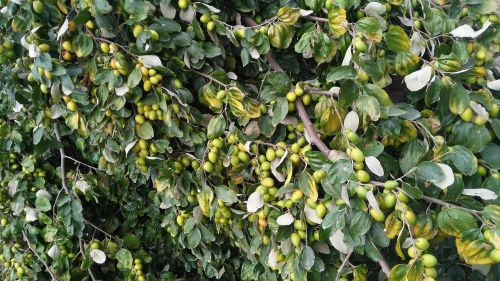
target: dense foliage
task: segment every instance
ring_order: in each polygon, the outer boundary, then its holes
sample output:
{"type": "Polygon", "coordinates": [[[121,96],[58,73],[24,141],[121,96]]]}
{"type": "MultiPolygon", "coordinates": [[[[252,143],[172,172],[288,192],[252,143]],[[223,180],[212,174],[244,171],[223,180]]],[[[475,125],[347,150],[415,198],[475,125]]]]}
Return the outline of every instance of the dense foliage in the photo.
{"type": "Polygon", "coordinates": [[[161,0],[1,0],[0,21],[0,220],[0,267],[3,280],[363,280],[500,280],[500,115],[500,40],[495,0],[204,0],[200,2],[161,0]]]}

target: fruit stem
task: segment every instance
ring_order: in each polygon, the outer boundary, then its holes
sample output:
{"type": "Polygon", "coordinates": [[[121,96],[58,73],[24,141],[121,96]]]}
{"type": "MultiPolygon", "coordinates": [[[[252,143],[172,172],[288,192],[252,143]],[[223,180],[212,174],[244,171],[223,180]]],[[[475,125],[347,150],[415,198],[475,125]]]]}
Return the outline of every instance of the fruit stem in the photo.
{"type": "Polygon", "coordinates": [[[198,75],[210,80],[226,88],[230,86],[229,85],[222,82],[223,81],[218,80],[207,74],[193,69],[191,71],[197,74],[198,75]]]}

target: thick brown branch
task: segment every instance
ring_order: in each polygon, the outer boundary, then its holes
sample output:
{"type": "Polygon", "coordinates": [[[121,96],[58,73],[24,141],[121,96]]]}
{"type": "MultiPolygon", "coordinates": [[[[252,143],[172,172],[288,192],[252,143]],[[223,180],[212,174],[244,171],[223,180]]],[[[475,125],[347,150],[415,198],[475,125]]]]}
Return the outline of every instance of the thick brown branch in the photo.
{"type": "Polygon", "coordinates": [[[311,143],[315,145],[327,158],[330,154],[330,150],[327,146],[319,137],[316,133],[312,123],[309,118],[301,99],[299,99],[301,98],[297,99],[295,103],[298,114],[304,125],[304,127],[310,139],[311,143]]]}

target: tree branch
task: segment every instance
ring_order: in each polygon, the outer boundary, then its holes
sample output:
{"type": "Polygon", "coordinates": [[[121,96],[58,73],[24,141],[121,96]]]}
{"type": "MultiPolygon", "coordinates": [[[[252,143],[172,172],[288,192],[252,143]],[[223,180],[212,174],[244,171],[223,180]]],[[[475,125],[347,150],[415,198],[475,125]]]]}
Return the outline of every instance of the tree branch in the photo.
{"type": "Polygon", "coordinates": [[[30,241],[29,240],[24,230],[22,230],[22,234],[23,238],[27,243],[29,248],[35,255],[43,264],[47,271],[50,275],[52,278],[52,279],[57,281],[59,280],[50,269],[47,263],[45,262],[34,248],[30,241]]]}
{"type": "MultiPolygon", "coordinates": [[[[314,128],[306,112],[303,104],[300,98],[295,101],[295,102],[298,113],[300,118],[304,124],[304,128],[305,128],[310,138],[312,143],[317,146],[320,151],[327,157],[329,157],[330,151],[328,147],[318,136],[315,132],[314,128]]],[[[271,69],[275,71],[280,71],[284,72],[283,68],[279,65],[273,55],[272,51],[269,51],[267,55],[267,60],[271,69]]],[[[386,261],[382,258],[378,262],[386,276],[389,276],[390,269],[386,261]]],[[[252,19],[246,16],[245,15],[244,19],[247,24],[252,25],[256,25],[256,22],[252,19]]],[[[344,262],[348,260],[347,256],[344,262]]]]}
{"type": "Polygon", "coordinates": [[[58,128],[57,123],[54,123],[53,127],[56,138],[56,139],[59,143],[61,147],[59,149],[60,154],[60,158],[61,176],[62,186],[66,193],[68,194],[70,193],[66,183],[65,175],[66,177],[65,168],[65,160],[64,160],[66,156],[64,151],[63,146],[58,128]]]}
{"type": "Polygon", "coordinates": [[[337,271],[337,272],[336,276],[335,281],[339,281],[339,278],[340,280],[342,270],[346,265],[348,263],[349,259],[353,252],[353,250],[350,250],[344,259],[341,265],[337,271]]]}
{"type": "Polygon", "coordinates": [[[324,18],[313,16],[306,16],[303,18],[314,20],[314,21],[327,23],[330,21],[326,18],[324,18]]]}

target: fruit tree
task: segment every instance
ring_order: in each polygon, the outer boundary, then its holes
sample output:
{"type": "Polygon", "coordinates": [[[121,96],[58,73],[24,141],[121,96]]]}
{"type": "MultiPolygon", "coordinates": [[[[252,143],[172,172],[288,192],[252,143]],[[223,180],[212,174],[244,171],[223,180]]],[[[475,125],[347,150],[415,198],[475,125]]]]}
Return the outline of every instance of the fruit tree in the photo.
{"type": "Polygon", "coordinates": [[[2,280],[261,280],[265,281],[368,280],[500,280],[500,34],[496,0],[198,0],[0,0],[0,275],[2,280]]]}

